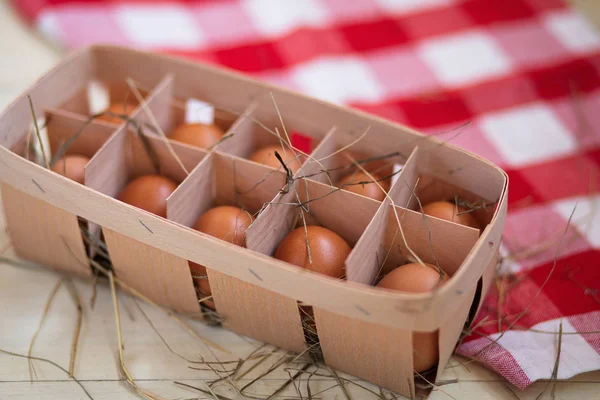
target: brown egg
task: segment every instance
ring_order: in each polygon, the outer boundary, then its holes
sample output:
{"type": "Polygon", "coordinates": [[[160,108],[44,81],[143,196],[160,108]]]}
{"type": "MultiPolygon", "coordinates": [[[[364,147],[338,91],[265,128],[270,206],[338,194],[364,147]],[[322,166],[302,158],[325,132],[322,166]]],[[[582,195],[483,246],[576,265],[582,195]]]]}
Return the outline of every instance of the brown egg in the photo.
{"type": "MultiPolygon", "coordinates": [[[[252,215],[246,211],[236,207],[230,206],[219,206],[209,210],[200,216],[193,228],[199,231],[222,240],[241,246],[245,246],[246,232],[253,220],[252,215]]],[[[212,293],[209,282],[207,278],[194,278],[201,293],[205,296],[210,296],[212,293]]],[[[207,275],[205,266],[191,262],[189,263],[192,275],[207,275]]],[[[213,300],[204,301],[205,305],[213,309],[215,308],[213,300]]]]}
{"type": "Polygon", "coordinates": [[[465,208],[458,206],[451,202],[445,201],[436,201],[423,206],[423,210],[424,214],[446,220],[477,229],[481,229],[479,225],[472,214],[473,213],[465,213],[465,208]]]}
{"type": "Polygon", "coordinates": [[[389,181],[387,180],[380,181],[380,175],[371,173],[371,177],[362,171],[359,171],[345,176],[338,182],[337,186],[343,189],[357,194],[377,200],[382,201],[386,196],[379,186],[380,184],[385,192],[389,191],[390,185],[389,181]],[[370,183],[359,184],[362,182],[368,182],[370,183]]]}
{"type": "Polygon", "coordinates": [[[119,200],[147,211],[162,217],[166,217],[166,210],[167,206],[166,199],[177,188],[177,184],[168,178],[158,175],[144,175],[132,180],[121,192],[118,197],[119,200]]]}
{"type": "MultiPolygon", "coordinates": [[[[429,264],[421,265],[417,263],[412,263],[400,266],[388,273],[377,285],[377,287],[406,292],[416,293],[429,292],[444,284],[448,279],[448,275],[444,274],[442,278],[434,265],[429,264]]],[[[438,331],[432,332],[414,332],[412,337],[413,343],[413,367],[416,372],[423,372],[428,370],[437,364],[439,356],[438,335],[438,331]]]]}
{"type": "Polygon", "coordinates": [[[351,248],[345,240],[337,234],[328,229],[318,226],[307,226],[308,240],[312,264],[309,259],[306,243],[306,235],[304,227],[297,228],[289,233],[279,245],[275,252],[274,257],[278,259],[307,269],[316,272],[336,278],[342,278],[345,274],[345,261],[351,250],[351,248]]]}
{"type": "Polygon", "coordinates": [[[89,158],[81,155],[67,155],[62,158],[58,160],[54,164],[51,169],[55,172],[81,184],[85,183],[84,182],[84,168],[89,161],[89,158]]]}
{"type": "Polygon", "coordinates": [[[223,137],[224,133],[221,128],[213,124],[210,125],[198,123],[187,124],[183,123],[176,127],[169,137],[170,139],[187,144],[201,148],[209,148],[215,145],[223,137]]]}
{"type": "MultiPolygon", "coordinates": [[[[109,108],[105,110],[114,114],[123,115],[131,115],[136,108],[137,108],[137,104],[120,102],[116,102],[111,104],[109,108]]],[[[116,116],[105,114],[96,118],[98,119],[107,122],[115,124],[120,124],[126,121],[123,118],[116,116]]]]}
{"type": "Polygon", "coordinates": [[[284,151],[281,145],[271,145],[269,146],[263,147],[253,153],[249,158],[252,161],[278,169],[283,170],[283,168],[280,162],[275,155],[275,151],[277,151],[284,161],[286,165],[294,175],[299,170],[301,163],[292,150],[286,147],[284,151]]]}

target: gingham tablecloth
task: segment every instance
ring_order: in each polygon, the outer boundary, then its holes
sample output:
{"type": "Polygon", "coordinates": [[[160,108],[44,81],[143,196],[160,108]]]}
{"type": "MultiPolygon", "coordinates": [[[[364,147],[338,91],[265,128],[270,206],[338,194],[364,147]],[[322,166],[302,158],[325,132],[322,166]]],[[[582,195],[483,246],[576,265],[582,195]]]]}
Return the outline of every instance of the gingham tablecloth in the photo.
{"type": "Polygon", "coordinates": [[[509,210],[502,252],[508,255],[475,323],[473,333],[459,345],[458,354],[475,357],[522,389],[537,379],[551,378],[557,357],[559,327],[562,323],[561,350],[557,379],[600,368],[600,333],[600,297],[600,131],[600,36],[584,18],[560,0],[315,0],[179,1],[164,2],[120,1],[14,0],[15,7],[39,32],[70,49],[98,41],[174,53],[226,66],[326,100],[347,104],[428,132],[443,132],[471,120],[469,127],[451,141],[494,162],[508,171],[510,177],[509,210]],[[562,235],[576,203],[577,208],[569,229],[562,235]]]}

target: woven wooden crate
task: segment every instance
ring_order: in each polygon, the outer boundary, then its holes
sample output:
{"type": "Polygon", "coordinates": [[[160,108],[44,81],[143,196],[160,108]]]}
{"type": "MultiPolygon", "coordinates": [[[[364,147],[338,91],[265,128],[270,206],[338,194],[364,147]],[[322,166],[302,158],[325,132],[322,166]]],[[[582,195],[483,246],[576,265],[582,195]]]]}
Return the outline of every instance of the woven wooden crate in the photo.
{"type": "Polygon", "coordinates": [[[298,303],[313,307],[323,360],[329,365],[405,395],[414,395],[415,383],[412,367],[412,332],[439,330],[439,360],[436,379],[446,364],[465,325],[478,308],[493,277],[506,213],[508,175],[490,162],[398,124],[252,80],[237,73],[184,60],[117,47],[95,46],[73,53],[13,102],[0,117],[0,181],[9,232],[18,255],[66,272],[84,276],[92,275],[79,225],[82,219],[103,232],[116,276],[160,304],[183,313],[201,313],[187,260],[206,265],[216,307],[227,328],[297,353],[307,349],[298,303]],[[124,95],[126,78],[132,78],[144,94],[146,107],[138,107],[131,117],[141,123],[150,123],[150,113],[166,133],[183,117],[182,100],[193,97],[212,103],[216,109],[216,121],[232,136],[209,152],[174,142],[170,143],[190,175],[181,168],[161,138],[153,134],[148,136],[160,162],[161,172],[181,184],[168,200],[167,220],[114,199],[130,178],[154,171],[153,164],[136,132],[127,125],[88,121],[87,88],[90,81],[102,81],[110,88],[113,99],[124,95]],[[287,186],[285,173],[244,159],[258,146],[277,141],[267,130],[302,132],[315,144],[311,155],[324,165],[307,160],[296,176],[309,175],[331,164],[336,157],[324,157],[353,142],[351,149],[370,156],[398,152],[405,164],[383,203],[342,190],[336,192],[323,178],[299,180],[287,186]],[[299,209],[292,204],[298,193],[320,199],[311,203],[310,212],[323,225],[338,233],[354,247],[346,262],[346,282],[309,272],[271,257],[278,243],[293,227],[299,209]],[[27,135],[33,126],[28,94],[38,116],[44,116],[52,154],[72,134],[86,124],[82,134],[67,151],[92,157],[85,169],[85,186],[71,181],[23,157],[27,135]],[[448,283],[432,293],[414,294],[394,292],[371,287],[385,258],[384,272],[407,261],[408,246],[426,262],[436,262],[452,276],[448,283]],[[246,249],[213,238],[189,228],[201,213],[217,204],[234,204],[260,213],[248,232],[246,249]],[[453,196],[495,204],[475,212],[484,229],[478,230],[420,214],[413,191],[423,203],[453,196]],[[398,214],[406,242],[398,232],[398,214]]]}

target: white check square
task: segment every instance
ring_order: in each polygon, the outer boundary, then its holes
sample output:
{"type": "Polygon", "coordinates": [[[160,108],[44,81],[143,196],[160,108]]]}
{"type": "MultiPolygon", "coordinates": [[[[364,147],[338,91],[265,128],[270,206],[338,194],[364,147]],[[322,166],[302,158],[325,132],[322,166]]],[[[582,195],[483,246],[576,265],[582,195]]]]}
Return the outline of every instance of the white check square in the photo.
{"type": "Polygon", "coordinates": [[[428,40],[417,46],[418,53],[436,75],[441,82],[450,87],[464,85],[510,73],[512,69],[510,59],[496,43],[492,37],[481,32],[471,31],[428,40]]]}
{"type": "Polygon", "coordinates": [[[600,36],[594,27],[584,18],[580,15],[570,10],[568,11],[563,11],[550,14],[543,18],[543,22],[547,29],[568,49],[575,53],[584,53],[596,50],[600,48],[600,36]]]}
{"type": "Polygon", "coordinates": [[[275,0],[245,0],[242,5],[248,13],[249,17],[253,22],[257,30],[266,35],[274,36],[283,34],[303,26],[323,26],[327,21],[327,10],[316,0],[287,1],[275,0]]]}
{"type": "Polygon", "coordinates": [[[175,49],[197,49],[203,42],[202,34],[197,28],[185,7],[174,5],[129,5],[116,8],[116,20],[124,34],[128,38],[136,45],[147,48],[156,48],[167,47],[175,49]]]}
{"type": "Polygon", "coordinates": [[[379,5],[385,10],[391,12],[398,12],[396,13],[421,11],[428,8],[446,6],[452,3],[452,0],[378,0],[379,5]]]}
{"type": "Polygon", "coordinates": [[[383,97],[384,91],[366,64],[359,59],[350,56],[344,57],[321,58],[308,63],[297,66],[292,72],[292,77],[301,89],[308,94],[327,101],[343,104],[352,101],[378,101],[383,97]]]}
{"type": "Polygon", "coordinates": [[[577,143],[569,131],[549,108],[540,104],[531,104],[484,115],[480,120],[480,124],[483,134],[494,144],[506,163],[512,166],[520,166],[572,153],[577,147],[577,143]]]}

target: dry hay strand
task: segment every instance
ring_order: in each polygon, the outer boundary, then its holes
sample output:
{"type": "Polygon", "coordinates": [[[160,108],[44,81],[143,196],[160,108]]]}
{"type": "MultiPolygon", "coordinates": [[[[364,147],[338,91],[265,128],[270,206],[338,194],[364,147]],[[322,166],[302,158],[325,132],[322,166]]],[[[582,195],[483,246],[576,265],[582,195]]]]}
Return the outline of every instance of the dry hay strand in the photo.
{"type": "Polygon", "coordinates": [[[70,356],[69,369],[69,374],[74,377],[74,372],[77,352],[83,319],[83,309],[79,294],[76,287],[71,279],[66,279],[65,283],[73,300],[77,310],[77,317],[73,336],[70,356]]]}
{"type": "Polygon", "coordinates": [[[33,360],[37,359],[32,356],[33,347],[41,329],[52,304],[58,291],[62,285],[63,281],[62,278],[57,280],[50,293],[44,307],[42,315],[37,328],[32,337],[29,346],[27,355],[28,359],[29,368],[30,382],[34,382],[33,381],[34,374],[37,380],[37,373],[34,365],[33,360]]]}
{"type": "Polygon", "coordinates": [[[121,373],[129,385],[142,397],[151,400],[165,400],[165,399],[141,388],[135,383],[128,370],[124,360],[124,347],[122,337],[121,324],[118,301],[118,297],[112,271],[108,271],[108,275],[111,291],[117,331],[118,343],[118,351],[121,373]]]}
{"type": "Polygon", "coordinates": [[[62,367],[58,364],[48,359],[33,356],[29,355],[25,355],[1,349],[0,348],[0,353],[15,357],[22,358],[29,360],[34,360],[46,363],[51,365],[62,371],[80,387],[89,399],[94,400],[90,393],[87,390],[80,381],[76,379],[71,375],[70,376],[69,371],[62,367]]]}
{"type": "Polygon", "coordinates": [[[50,166],[41,136],[40,130],[38,124],[36,115],[32,100],[30,95],[27,96],[29,104],[36,135],[41,151],[45,167],[49,169],[50,166]]]}
{"type": "Polygon", "coordinates": [[[558,372],[562,347],[563,323],[562,318],[559,325],[557,344],[557,354],[554,365],[550,380],[546,384],[544,388],[540,394],[536,398],[536,400],[539,400],[544,393],[545,393],[547,389],[550,384],[552,385],[550,393],[552,399],[555,399],[555,392],[558,375],[558,372]]]}
{"type": "Polygon", "coordinates": [[[439,387],[443,385],[444,384],[453,384],[458,382],[458,380],[451,380],[441,384],[436,384],[427,379],[424,375],[416,371],[414,371],[415,376],[422,380],[428,384],[432,391],[438,391],[444,394],[454,400],[459,400],[444,390],[439,387]]]}

